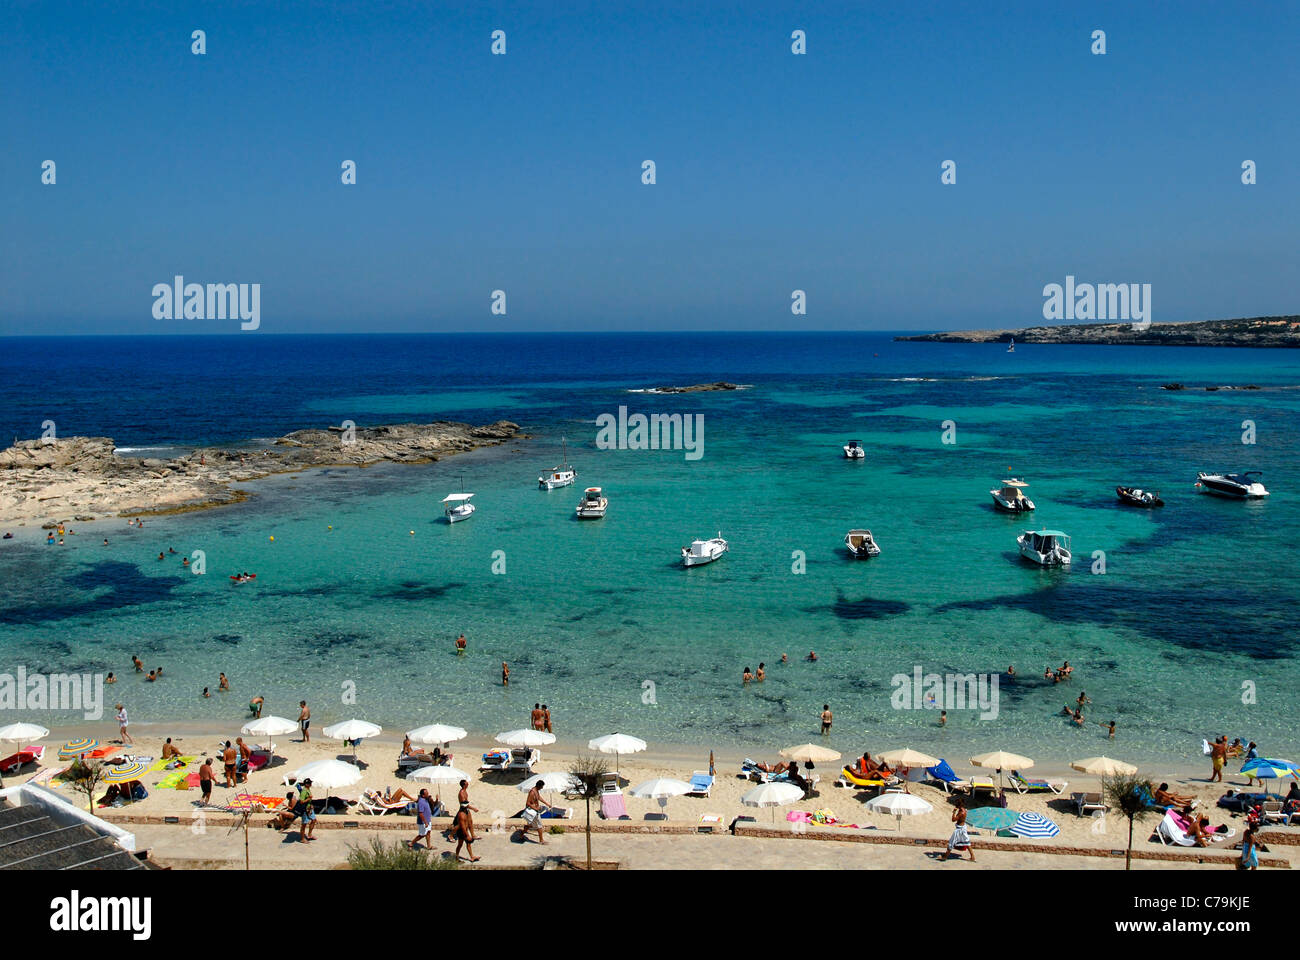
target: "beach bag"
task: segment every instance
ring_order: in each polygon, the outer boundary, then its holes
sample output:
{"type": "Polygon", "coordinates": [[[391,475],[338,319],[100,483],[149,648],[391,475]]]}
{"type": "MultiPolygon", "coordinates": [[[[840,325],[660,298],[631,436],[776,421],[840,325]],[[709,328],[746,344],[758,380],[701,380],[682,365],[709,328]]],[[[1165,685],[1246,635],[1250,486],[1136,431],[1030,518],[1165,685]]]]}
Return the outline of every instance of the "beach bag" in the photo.
{"type": "Polygon", "coordinates": [[[523,818],[527,826],[531,827],[536,825],[540,817],[540,811],[532,808],[525,808],[523,814],[523,818]]]}

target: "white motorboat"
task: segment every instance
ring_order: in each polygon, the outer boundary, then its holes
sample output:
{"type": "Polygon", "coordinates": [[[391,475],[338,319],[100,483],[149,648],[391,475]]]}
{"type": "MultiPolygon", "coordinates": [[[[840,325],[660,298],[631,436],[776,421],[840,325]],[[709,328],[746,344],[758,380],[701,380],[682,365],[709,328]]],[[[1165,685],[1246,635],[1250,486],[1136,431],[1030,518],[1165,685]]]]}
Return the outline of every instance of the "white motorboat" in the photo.
{"type": "Polygon", "coordinates": [[[1027,487],[1028,483],[1017,478],[1009,478],[1002,481],[1001,488],[990,491],[996,508],[1010,512],[1023,512],[1035,510],[1035,504],[1023,494],[1023,488],[1027,487]]]}
{"type": "Polygon", "coordinates": [[[562,464],[553,468],[549,473],[543,475],[538,478],[539,489],[548,491],[556,488],[571,485],[576,481],[576,472],[567,462],[567,441],[562,437],[563,452],[562,457],[562,464]]]}
{"type": "Polygon", "coordinates": [[[861,559],[877,556],[881,552],[870,531],[865,529],[855,529],[849,531],[845,538],[845,544],[852,556],[861,559]]]}
{"type": "Polygon", "coordinates": [[[607,509],[608,501],[598,486],[585,489],[583,498],[578,505],[575,512],[578,519],[596,519],[603,518],[607,509]]]}
{"type": "Polygon", "coordinates": [[[681,549],[682,564],[686,567],[690,567],[709,563],[718,559],[729,550],[728,542],[722,538],[720,532],[717,537],[707,540],[693,540],[689,546],[681,549]]]}
{"type": "Polygon", "coordinates": [[[1072,558],[1070,547],[1070,537],[1061,531],[1054,530],[1024,531],[1018,539],[1019,548],[1022,556],[1043,566],[1057,566],[1070,565],[1072,558]]]}
{"type": "Polygon", "coordinates": [[[1257,478],[1261,476],[1261,471],[1248,471],[1237,474],[1208,474],[1204,472],[1198,473],[1197,487],[1204,492],[1224,497],[1240,499],[1268,497],[1270,493],[1257,478]]]}
{"type": "Polygon", "coordinates": [[[853,460],[860,460],[865,459],[865,452],[859,441],[851,440],[849,443],[843,446],[844,457],[853,460]]]}
{"type": "Polygon", "coordinates": [[[443,499],[444,512],[448,522],[453,523],[470,518],[477,508],[469,501],[475,494],[462,492],[450,494],[443,499]]]}

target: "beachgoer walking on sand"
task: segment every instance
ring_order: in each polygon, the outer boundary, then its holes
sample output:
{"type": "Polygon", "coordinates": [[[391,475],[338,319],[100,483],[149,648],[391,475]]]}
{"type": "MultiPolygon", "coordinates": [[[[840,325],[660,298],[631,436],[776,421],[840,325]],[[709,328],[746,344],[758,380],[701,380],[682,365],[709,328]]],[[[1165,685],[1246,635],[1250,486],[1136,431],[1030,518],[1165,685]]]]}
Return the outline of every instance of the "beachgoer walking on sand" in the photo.
{"type": "MultiPolygon", "coordinates": [[[[543,801],[541,799],[540,791],[545,786],[544,781],[538,780],[528,793],[525,807],[525,819],[528,825],[536,828],[539,844],[545,845],[546,843],[542,832],[541,817],[543,801]]],[[[525,839],[528,827],[525,827],[525,839]]]]}
{"type": "Polygon", "coordinates": [[[419,793],[419,798],[417,802],[417,822],[418,830],[417,837],[412,840],[409,845],[412,850],[418,849],[420,839],[425,839],[427,849],[432,850],[432,841],[430,834],[432,815],[432,809],[427,788],[422,788],[419,793]]]}
{"type": "Polygon", "coordinates": [[[201,790],[201,801],[204,806],[209,805],[214,777],[211,758],[205,758],[199,770],[199,778],[201,790]]]}
{"type": "Polygon", "coordinates": [[[310,721],[310,711],[305,700],[300,701],[300,713],[298,720],[302,734],[302,742],[306,743],[310,741],[309,731],[310,721]]]}
{"type": "MultiPolygon", "coordinates": [[[[975,862],[973,847],[966,826],[967,813],[964,802],[959,797],[955,802],[956,807],[951,818],[955,826],[947,845],[945,860],[952,858],[954,849],[958,851],[965,849],[969,851],[971,862],[975,862]]],[[[960,851],[957,856],[960,860],[960,851]]]]}
{"type": "Polygon", "coordinates": [[[119,727],[119,733],[121,742],[125,745],[133,744],[133,740],[128,732],[128,714],[123,704],[117,703],[115,708],[117,712],[116,717],[119,727]]]}
{"type": "Polygon", "coordinates": [[[821,716],[821,734],[826,735],[831,731],[833,715],[828,704],[824,704],[821,716]]]}
{"type": "Polygon", "coordinates": [[[233,746],[231,741],[227,740],[224,745],[223,756],[224,772],[226,781],[224,785],[228,788],[235,786],[237,773],[236,768],[238,752],[233,746]]]}
{"type": "Polygon", "coordinates": [[[299,797],[300,815],[302,819],[299,842],[305,842],[314,840],[314,830],[316,822],[316,814],[314,809],[311,788],[313,781],[309,778],[300,782],[299,797]]]}
{"type": "Polygon", "coordinates": [[[548,705],[543,704],[542,709],[543,729],[545,732],[552,733],[552,723],[550,710],[548,705]]]}
{"type": "Polygon", "coordinates": [[[472,846],[473,840],[471,818],[467,807],[462,806],[456,814],[453,822],[451,834],[456,840],[455,856],[457,861],[461,860],[461,847],[465,847],[469,855],[469,862],[476,862],[482,859],[473,854],[472,846]]]}

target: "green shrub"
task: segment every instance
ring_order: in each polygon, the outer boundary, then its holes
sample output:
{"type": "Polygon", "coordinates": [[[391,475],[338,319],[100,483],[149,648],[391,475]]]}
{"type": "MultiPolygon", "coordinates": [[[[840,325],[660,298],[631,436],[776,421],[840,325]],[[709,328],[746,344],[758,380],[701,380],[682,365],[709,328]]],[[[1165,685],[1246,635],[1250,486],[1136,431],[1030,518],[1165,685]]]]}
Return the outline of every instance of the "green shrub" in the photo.
{"type": "Polygon", "coordinates": [[[424,849],[412,850],[407,842],[399,841],[388,843],[372,836],[367,847],[349,845],[347,861],[352,870],[455,870],[460,864],[456,859],[437,856],[424,849]]]}
{"type": "Polygon", "coordinates": [[[564,825],[554,824],[549,827],[549,833],[553,835],[560,835],[565,833],[565,829],[564,825]]]}

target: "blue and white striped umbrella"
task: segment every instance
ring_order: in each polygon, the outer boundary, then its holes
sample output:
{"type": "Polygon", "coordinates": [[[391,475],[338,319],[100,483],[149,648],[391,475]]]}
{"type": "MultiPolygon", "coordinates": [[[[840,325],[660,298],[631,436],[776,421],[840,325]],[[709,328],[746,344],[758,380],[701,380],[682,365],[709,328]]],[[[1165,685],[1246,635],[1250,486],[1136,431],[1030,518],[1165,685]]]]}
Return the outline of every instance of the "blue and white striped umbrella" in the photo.
{"type": "Polygon", "coordinates": [[[1020,814],[1013,825],[1009,828],[1012,833],[1025,838],[1048,838],[1057,836],[1060,832],[1060,828],[1052,821],[1036,813],[1025,812],[1020,814]]]}

